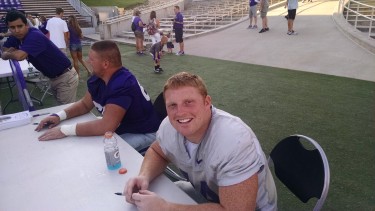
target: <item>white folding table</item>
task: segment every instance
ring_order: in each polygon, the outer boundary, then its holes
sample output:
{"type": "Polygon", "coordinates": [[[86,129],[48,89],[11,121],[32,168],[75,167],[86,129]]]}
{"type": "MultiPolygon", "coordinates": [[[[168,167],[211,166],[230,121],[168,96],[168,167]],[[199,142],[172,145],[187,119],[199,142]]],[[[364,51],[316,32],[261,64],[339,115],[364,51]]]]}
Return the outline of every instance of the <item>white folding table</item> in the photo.
{"type": "MultiPolygon", "coordinates": [[[[5,111],[8,105],[12,102],[16,101],[16,99],[14,99],[14,95],[12,89],[14,86],[10,80],[8,79],[11,77],[13,77],[13,73],[10,65],[9,60],[4,60],[0,58],[0,78],[6,78],[6,82],[9,90],[10,95],[10,99],[9,100],[5,105],[3,109],[3,113],[5,113],[5,111]]],[[[21,60],[23,61],[18,61],[18,63],[20,66],[23,75],[27,75],[30,71],[34,71],[35,70],[37,72],[33,66],[26,61],[28,60],[21,60]]],[[[41,104],[41,101],[32,97],[32,98],[41,104]]]]}
{"type": "MultiPolygon", "coordinates": [[[[140,154],[117,135],[122,165],[129,171],[125,174],[119,174],[117,170],[111,171],[107,169],[104,153],[103,144],[101,136],[82,137],[72,136],[57,140],[43,141],[38,141],[38,137],[45,131],[37,132],[33,130],[37,127],[33,123],[37,123],[46,116],[33,117],[31,124],[0,131],[0,210],[14,211],[31,210],[88,210],[92,211],[99,210],[122,210],[137,210],[135,206],[126,202],[124,196],[115,195],[114,192],[122,192],[128,179],[138,174],[143,158],[140,154]]],[[[150,190],[155,192],[168,201],[186,204],[197,204],[165,176],[161,175],[151,183],[150,190]]],[[[71,124],[96,119],[92,113],[65,121],[61,124],[71,124]]],[[[55,113],[68,105],[62,105],[32,112],[32,114],[55,113]]]]}

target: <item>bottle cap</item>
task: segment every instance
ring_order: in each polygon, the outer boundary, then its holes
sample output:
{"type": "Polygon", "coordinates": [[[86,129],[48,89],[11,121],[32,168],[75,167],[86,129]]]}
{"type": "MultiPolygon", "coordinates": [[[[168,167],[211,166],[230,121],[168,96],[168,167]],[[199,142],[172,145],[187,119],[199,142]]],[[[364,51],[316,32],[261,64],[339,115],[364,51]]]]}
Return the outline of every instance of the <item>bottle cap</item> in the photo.
{"type": "Polygon", "coordinates": [[[113,134],[111,131],[109,131],[105,133],[104,137],[107,138],[112,138],[113,134]]]}

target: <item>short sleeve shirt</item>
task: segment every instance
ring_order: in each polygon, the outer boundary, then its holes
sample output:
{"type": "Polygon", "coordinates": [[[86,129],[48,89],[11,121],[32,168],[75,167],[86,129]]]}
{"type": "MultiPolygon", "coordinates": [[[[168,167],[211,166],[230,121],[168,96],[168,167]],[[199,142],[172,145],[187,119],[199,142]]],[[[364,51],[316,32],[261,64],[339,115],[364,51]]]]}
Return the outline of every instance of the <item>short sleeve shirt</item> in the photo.
{"type": "Polygon", "coordinates": [[[180,24],[183,23],[183,14],[182,16],[181,12],[178,12],[175,17],[175,19],[174,26],[173,26],[175,29],[180,28],[182,29],[183,28],[183,24],[180,24]],[[180,23],[176,23],[176,22],[180,22],[180,23]]]}
{"type": "Polygon", "coordinates": [[[76,31],[73,27],[68,26],[69,32],[69,44],[81,44],[81,39],[77,32],[76,31]]]}
{"type": "Polygon", "coordinates": [[[154,56],[156,53],[156,52],[160,52],[162,50],[163,46],[162,44],[161,46],[161,42],[156,42],[156,43],[152,45],[150,49],[150,54],[151,52],[154,56]]]}
{"type": "Polygon", "coordinates": [[[38,27],[39,30],[42,31],[43,34],[48,34],[49,32],[46,28],[48,22],[47,21],[45,22],[40,24],[38,27]]]}
{"type": "Polygon", "coordinates": [[[25,51],[28,55],[27,59],[36,69],[40,71],[46,76],[50,78],[53,78],[61,74],[66,69],[72,65],[69,59],[40,31],[38,29],[31,27],[27,34],[22,42],[15,37],[11,35],[4,44],[4,47],[8,48],[13,47],[20,50],[25,51]]]}
{"type": "Polygon", "coordinates": [[[137,134],[142,133],[149,133],[156,132],[160,124],[160,121],[158,116],[154,110],[150,98],[145,90],[138,82],[134,75],[124,67],[115,72],[107,84],[101,79],[95,76],[91,76],[87,82],[88,90],[91,95],[94,105],[100,113],[104,113],[106,104],[114,104],[119,106],[126,110],[126,113],[115,132],[119,134],[128,133],[133,133],[137,134]]]}
{"type": "Polygon", "coordinates": [[[66,32],[68,32],[68,27],[66,22],[60,18],[56,17],[52,17],[54,18],[49,19],[46,28],[50,33],[50,40],[59,48],[66,48],[66,44],[64,36],[65,31],[66,32]]]}
{"type": "Polygon", "coordinates": [[[253,6],[257,5],[257,1],[256,3],[255,0],[250,0],[250,1],[249,5],[252,6],[253,6]]]}
{"type": "Polygon", "coordinates": [[[178,167],[193,185],[204,197],[210,201],[218,203],[219,201],[218,192],[219,186],[228,186],[240,183],[249,178],[258,172],[258,187],[257,208],[261,208],[271,210],[276,209],[276,190],[272,176],[269,172],[265,156],[254,133],[242,120],[223,111],[212,107],[212,118],[208,129],[203,139],[192,154],[188,153],[184,143],[187,141],[181,134],[176,131],[167,118],[164,119],[157,133],[157,140],[168,159],[178,167]]]}
{"type": "Polygon", "coordinates": [[[139,26],[139,22],[141,22],[141,18],[139,16],[135,16],[134,20],[133,21],[136,26],[136,31],[142,31],[143,33],[143,27],[141,27],[139,26]]]}

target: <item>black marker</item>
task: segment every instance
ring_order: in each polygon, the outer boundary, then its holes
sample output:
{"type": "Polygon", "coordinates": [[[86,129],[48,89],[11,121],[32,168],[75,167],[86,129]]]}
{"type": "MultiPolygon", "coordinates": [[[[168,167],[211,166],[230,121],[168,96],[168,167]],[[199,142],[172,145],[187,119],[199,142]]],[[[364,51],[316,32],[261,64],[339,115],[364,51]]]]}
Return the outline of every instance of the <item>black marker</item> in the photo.
{"type": "Polygon", "coordinates": [[[40,113],[42,114],[36,114],[32,116],[35,117],[49,114],[51,113],[40,113]]]}

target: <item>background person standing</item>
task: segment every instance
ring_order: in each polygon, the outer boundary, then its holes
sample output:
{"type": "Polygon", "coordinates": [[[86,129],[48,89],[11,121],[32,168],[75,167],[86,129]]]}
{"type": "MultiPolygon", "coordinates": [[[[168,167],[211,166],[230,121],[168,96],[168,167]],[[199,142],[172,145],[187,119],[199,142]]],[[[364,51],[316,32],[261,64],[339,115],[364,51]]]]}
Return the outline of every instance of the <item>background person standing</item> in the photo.
{"type": "Polygon", "coordinates": [[[39,30],[45,35],[49,38],[49,32],[46,28],[47,24],[47,20],[45,16],[40,16],[40,25],[38,27],[39,30]]]}
{"type": "Polygon", "coordinates": [[[179,6],[175,6],[174,11],[176,15],[174,19],[172,20],[173,22],[173,28],[175,32],[175,38],[177,43],[179,43],[180,50],[175,54],[178,55],[184,55],[184,50],[183,33],[183,16],[180,11],[180,7],[179,6]]]}
{"type": "Polygon", "coordinates": [[[83,65],[89,75],[90,73],[82,57],[82,45],[81,40],[83,37],[82,31],[76,18],[73,14],[68,17],[68,23],[69,35],[68,33],[69,45],[70,53],[73,60],[73,65],[76,70],[78,75],[79,75],[79,62],[83,65]]]}
{"type": "Polygon", "coordinates": [[[62,52],[66,54],[66,48],[68,44],[68,28],[67,24],[62,18],[64,14],[64,10],[61,8],[56,8],[56,16],[48,20],[48,23],[46,29],[49,31],[50,35],[50,39],[62,52]]]}
{"type": "Polygon", "coordinates": [[[150,15],[150,19],[147,28],[148,34],[149,34],[152,41],[152,45],[154,45],[156,43],[161,41],[161,35],[159,31],[160,26],[160,22],[156,17],[156,13],[155,11],[151,11],[150,15]]]}
{"type": "Polygon", "coordinates": [[[268,14],[269,4],[268,0],[260,0],[260,5],[259,9],[260,13],[260,16],[262,20],[262,28],[259,32],[259,33],[263,33],[269,31],[268,25],[267,12],[268,14]]]}
{"type": "Polygon", "coordinates": [[[136,50],[138,55],[144,55],[144,48],[143,44],[144,38],[144,32],[143,30],[145,25],[143,22],[140,17],[141,12],[139,10],[135,10],[133,14],[134,16],[134,18],[132,22],[134,23],[136,27],[134,33],[136,41],[136,50]]]}
{"type": "Polygon", "coordinates": [[[249,16],[250,26],[249,24],[248,29],[257,29],[257,2],[254,0],[250,0],[249,4],[250,6],[249,12],[249,16]],[[252,21],[254,20],[254,25],[252,25],[252,21]]]}
{"type": "Polygon", "coordinates": [[[288,17],[287,15],[288,30],[287,34],[290,35],[297,35],[298,33],[294,31],[293,27],[295,18],[296,16],[296,10],[298,7],[298,0],[287,0],[285,5],[284,8],[288,7],[288,17]]]}

